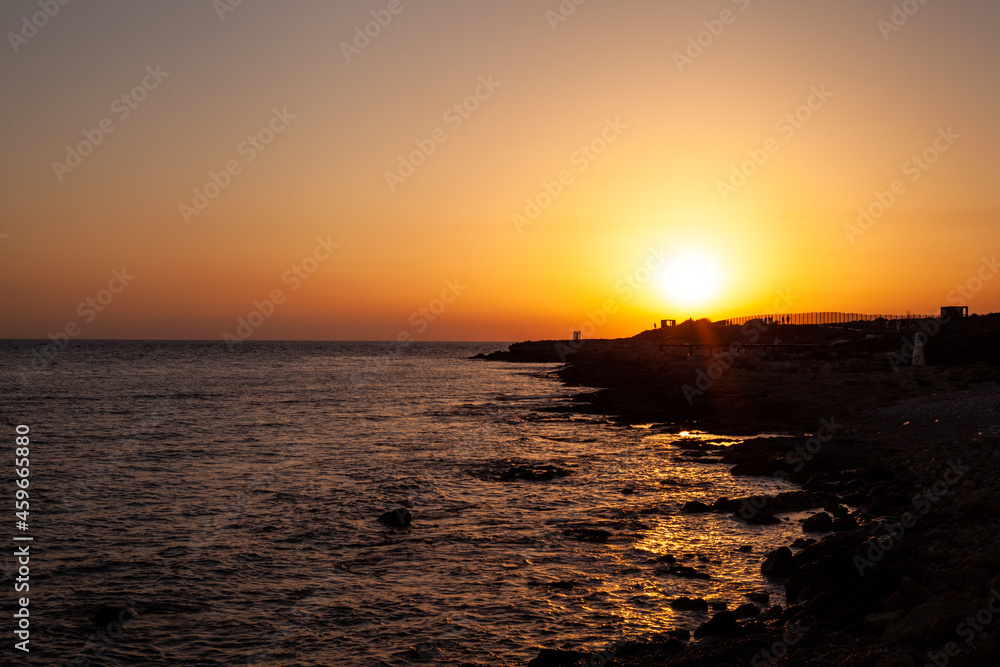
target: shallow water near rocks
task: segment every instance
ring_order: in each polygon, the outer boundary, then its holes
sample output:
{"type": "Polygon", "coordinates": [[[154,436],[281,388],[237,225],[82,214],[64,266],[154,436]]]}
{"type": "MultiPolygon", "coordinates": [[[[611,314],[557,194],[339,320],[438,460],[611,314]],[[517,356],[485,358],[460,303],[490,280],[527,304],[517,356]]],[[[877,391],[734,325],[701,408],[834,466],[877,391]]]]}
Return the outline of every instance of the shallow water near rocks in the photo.
{"type": "MultiPolygon", "coordinates": [[[[709,451],[698,461],[677,440],[735,442],[731,437],[670,433],[657,426],[627,427],[551,409],[569,402],[570,390],[546,374],[555,366],[470,362],[469,355],[496,350],[501,344],[414,344],[396,349],[377,343],[248,343],[232,353],[221,343],[76,341],[44,369],[23,375],[41,342],[0,342],[0,409],[8,426],[28,424],[32,435],[32,651],[24,664],[57,664],[84,657],[98,664],[300,665],[525,664],[541,646],[601,649],[621,638],[647,638],[671,629],[697,627],[709,613],[673,611],[667,602],[682,595],[741,605],[749,592],[771,590],[773,604],[785,601],[760,575],[762,553],[802,535],[796,518],[773,527],[749,526],[726,514],[682,514],[684,502],[778,492],[792,487],[771,479],[733,478],[709,451]],[[92,616],[101,604],[132,605],[137,613],[109,643],[96,642],[92,616]],[[513,464],[556,466],[568,474],[540,481],[498,479],[513,464]],[[383,511],[406,506],[414,517],[408,531],[396,531],[376,520],[383,511]],[[693,579],[669,574],[665,554],[711,578],[693,579]]],[[[14,565],[8,555],[3,563],[6,578],[14,565]]]]}

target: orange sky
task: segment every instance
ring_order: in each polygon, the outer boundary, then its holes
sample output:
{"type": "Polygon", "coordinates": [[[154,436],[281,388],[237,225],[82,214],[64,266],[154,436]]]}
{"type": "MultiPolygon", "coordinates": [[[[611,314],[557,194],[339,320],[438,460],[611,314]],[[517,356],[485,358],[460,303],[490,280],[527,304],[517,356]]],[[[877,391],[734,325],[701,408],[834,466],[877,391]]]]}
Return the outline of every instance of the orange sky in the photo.
{"type": "Polygon", "coordinates": [[[974,312],[999,311],[1000,191],[997,187],[1000,95],[1000,5],[984,0],[907,3],[911,16],[888,0],[829,2],[734,0],[690,3],[508,0],[504,2],[401,0],[269,3],[106,1],[70,3],[47,17],[37,0],[0,5],[4,33],[0,242],[0,337],[40,338],[69,327],[77,338],[324,339],[512,340],[565,337],[589,320],[603,337],[633,335],[661,318],[726,317],[757,313],[787,289],[797,296],[794,311],[929,312],[961,300],[974,312]],[[699,265],[718,290],[700,289],[699,265]],[[877,213],[859,225],[859,208],[877,213]],[[700,261],[685,273],[670,267],[700,261]]]}

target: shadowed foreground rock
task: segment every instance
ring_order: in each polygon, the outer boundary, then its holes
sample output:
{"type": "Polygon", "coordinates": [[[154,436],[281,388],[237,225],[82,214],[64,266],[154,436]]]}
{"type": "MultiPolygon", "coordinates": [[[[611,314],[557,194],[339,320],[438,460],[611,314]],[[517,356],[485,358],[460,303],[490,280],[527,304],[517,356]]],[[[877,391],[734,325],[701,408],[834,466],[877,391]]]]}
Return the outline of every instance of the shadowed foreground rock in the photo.
{"type": "MultiPolygon", "coordinates": [[[[784,586],[785,597],[763,612],[739,602],[734,611],[720,611],[696,630],[693,643],[624,643],[607,664],[620,667],[678,667],[772,665],[869,667],[1000,666],[1000,402],[998,332],[989,348],[983,335],[941,336],[928,344],[926,369],[891,363],[906,332],[893,332],[869,341],[865,332],[844,332],[835,327],[809,327],[812,347],[753,351],[687,401],[682,387],[693,386],[711,358],[660,347],[650,334],[628,341],[587,341],[558,373],[566,382],[604,388],[580,395],[572,410],[609,415],[620,423],[655,423],[719,433],[759,433],[771,429],[802,434],[792,439],[749,438],[707,458],[703,462],[734,466],[734,475],[780,477],[801,485],[801,491],[769,497],[687,503],[684,513],[728,512],[748,522],[765,521],[791,511],[811,511],[801,528],[816,539],[801,538],[761,556],[761,575],[784,586]]],[[[796,334],[775,325],[770,333],[790,341],[796,334]]],[[[698,603],[680,598],[662,603],[681,609],[698,603]]],[[[733,333],[720,329],[701,333],[724,337],[733,333]]]]}

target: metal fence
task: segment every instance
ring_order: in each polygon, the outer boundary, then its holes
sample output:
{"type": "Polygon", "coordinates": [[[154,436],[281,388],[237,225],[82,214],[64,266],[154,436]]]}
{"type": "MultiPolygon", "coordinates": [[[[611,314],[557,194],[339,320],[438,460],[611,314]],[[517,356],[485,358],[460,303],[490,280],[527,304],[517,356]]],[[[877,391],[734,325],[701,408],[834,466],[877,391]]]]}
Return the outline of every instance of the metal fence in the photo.
{"type": "Polygon", "coordinates": [[[904,315],[852,313],[827,311],[817,312],[782,314],[754,315],[725,319],[725,323],[735,325],[742,325],[752,320],[758,319],[769,323],[784,324],[827,325],[867,322],[873,322],[877,320],[898,321],[912,321],[935,318],[937,315],[908,314],[904,315]]]}

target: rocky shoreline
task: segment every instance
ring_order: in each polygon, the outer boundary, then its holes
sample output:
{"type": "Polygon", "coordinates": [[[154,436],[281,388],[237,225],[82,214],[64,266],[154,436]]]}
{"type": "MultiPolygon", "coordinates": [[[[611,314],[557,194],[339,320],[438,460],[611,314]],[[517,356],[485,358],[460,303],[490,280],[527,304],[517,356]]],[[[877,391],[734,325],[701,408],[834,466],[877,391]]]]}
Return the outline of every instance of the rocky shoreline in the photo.
{"type": "Polygon", "coordinates": [[[778,522],[786,512],[810,510],[801,539],[762,555],[762,575],[784,583],[786,600],[715,611],[688,642],[680,634],[650,643],[617,645],[610,657],[546,649],[530,663],[531,667],[603,664],[625,667],[774,665],[896,667],[1000,665],[1000,384],[1000,356],[994,348],[997,331],[927,333],[927,367],[910,367],[906,340],[912,341],[918,329],[887,333],[868,327],[771,326],[748,336],[746,327],[712,327],[690,323],[687,329],[651,331],[629,340],[522,343],[489,358],[499,361],[566,361],[556,374],[568,384],[598,389],[580,394],[571,410],[605,415],[622,423],[652,423],[724,433],[797,432],[798,439],[749,438],[715,453],[734,475],[772,476],[798,483],[801,491],[768,497],[687,504],[685,512],[727,512],[748,523],[778,522]]]}

